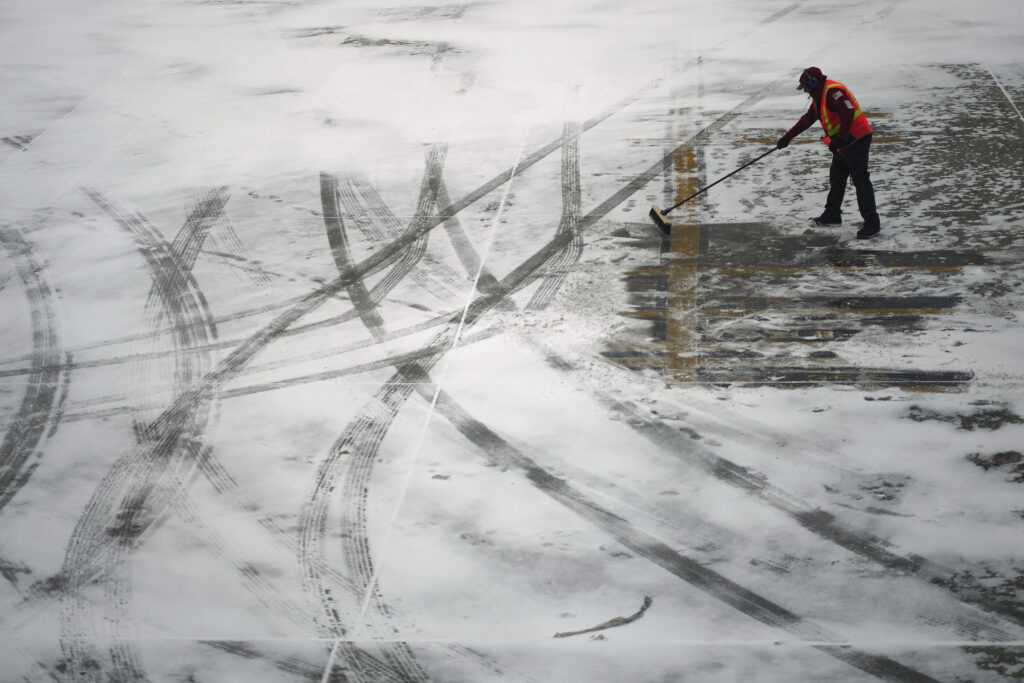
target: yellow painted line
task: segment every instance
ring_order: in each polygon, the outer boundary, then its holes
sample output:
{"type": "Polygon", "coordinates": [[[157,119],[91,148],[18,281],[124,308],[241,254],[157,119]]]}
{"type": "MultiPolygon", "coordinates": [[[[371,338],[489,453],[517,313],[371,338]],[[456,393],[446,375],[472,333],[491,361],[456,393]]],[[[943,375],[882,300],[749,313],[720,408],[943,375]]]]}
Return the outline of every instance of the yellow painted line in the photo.
{"type": "Polygon", "coordinates": [[[643,310],[639,311],[634,311],[618,312],[617,315],[625,317],[643,320],[656,320],[665,319],[668,315],[668,310],[643,310]]]}
{"type": "Polygon", "coordinates": [[[626,277],[659,277],[667,274],[666,267],[659,265],[658,266],[642,267],[626,272],[626,277]]]}
{"type": "MultiPolygon", "coordinates": [[[[677,380],[690,381],[696,379],[699,347],[699,335],[697,331],[698,301],[699,199],[695,198],[674,211],[669,260],[667,264],[668,277],[667,310],[673,314],[666,317],[666,345],[665,366],[668,373],[677,380]]],[[[697,192],[699,183],[697,164],[697,153],[694,147],[688,146],[682,149],[677,149],[673,156],[673,170],[677,180],[674,202],[677,202],[697,192]]]]}

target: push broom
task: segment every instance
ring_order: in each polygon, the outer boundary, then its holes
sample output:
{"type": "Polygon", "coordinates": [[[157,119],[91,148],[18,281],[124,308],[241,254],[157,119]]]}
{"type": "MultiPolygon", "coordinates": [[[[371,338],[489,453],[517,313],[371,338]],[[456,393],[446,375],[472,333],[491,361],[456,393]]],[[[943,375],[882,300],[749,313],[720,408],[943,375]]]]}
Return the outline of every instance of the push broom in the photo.
{"type": "Polygon", "coordinates": [[[671,234],[672,222],[666,215],[683,204],[691,200],[740,171],[762,159],[777,149],[774,146],[765,153],[744,164],[730,173],[723,177],[673,205],[665,210],[661,210],[657,205],[653,205],[649,213],[650,218],[663,234],[667,236],[671,234]]]}

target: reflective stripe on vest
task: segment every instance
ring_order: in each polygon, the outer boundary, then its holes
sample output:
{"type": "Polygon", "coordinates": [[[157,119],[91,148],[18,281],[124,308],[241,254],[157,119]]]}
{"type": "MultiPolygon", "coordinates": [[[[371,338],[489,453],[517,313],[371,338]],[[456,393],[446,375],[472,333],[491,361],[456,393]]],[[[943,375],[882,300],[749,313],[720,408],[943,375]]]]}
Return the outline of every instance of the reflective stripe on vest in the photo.
{"type": "Polygon", "coordinates": [[[841,120],[838,113],[830,111],[826,104],[826,99],[830,91],[836,88],[842,89],[853,104],[855,110],[849,133],[855,138],[859,138],[873,131],[855,97],[846,86],[839,82],[828,79],[823,90],[821,99],[818,105],[820,121],[827,136],[831,137],[836,135],[841,127],[841,120]]]}

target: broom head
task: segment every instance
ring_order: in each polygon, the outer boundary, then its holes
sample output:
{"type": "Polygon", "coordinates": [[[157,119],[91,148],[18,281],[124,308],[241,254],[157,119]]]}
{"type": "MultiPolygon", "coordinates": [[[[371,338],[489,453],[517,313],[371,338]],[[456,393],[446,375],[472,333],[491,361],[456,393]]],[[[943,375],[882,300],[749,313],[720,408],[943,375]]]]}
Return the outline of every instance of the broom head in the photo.
{"type": "Polygon", "coordinates": [[[671,235],[672,222],[661,210],[657,205],[652,205],[649,215],[652,221],[665,237],[671,235]]]}

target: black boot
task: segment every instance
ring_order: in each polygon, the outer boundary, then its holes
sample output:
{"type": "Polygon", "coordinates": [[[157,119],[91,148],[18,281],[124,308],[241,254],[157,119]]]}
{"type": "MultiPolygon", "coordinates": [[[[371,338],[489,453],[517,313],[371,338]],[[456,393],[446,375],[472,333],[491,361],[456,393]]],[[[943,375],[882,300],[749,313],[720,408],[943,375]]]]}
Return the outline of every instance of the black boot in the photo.
{"type": "Polygon", "coordinates": [[[839,225],[842,223],[841,212],[829,209],[825,209],[825,211],[819,216],[811,219],[815,224],[820,226],[835,225],[839,225]]]}
{"type": "Polygon", "coordinates": [[[862,227],[858,231],[856,235],[857,239],[869,239],[880,233],[880,220],[877,214],[876,214],[864,219],[862,227]]]}

